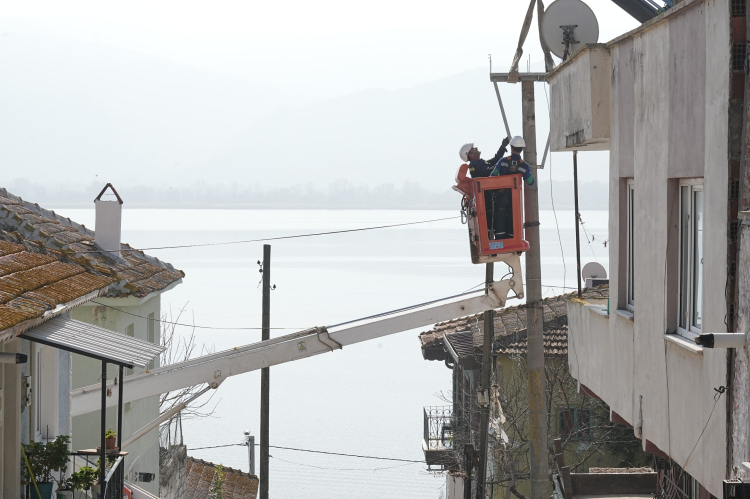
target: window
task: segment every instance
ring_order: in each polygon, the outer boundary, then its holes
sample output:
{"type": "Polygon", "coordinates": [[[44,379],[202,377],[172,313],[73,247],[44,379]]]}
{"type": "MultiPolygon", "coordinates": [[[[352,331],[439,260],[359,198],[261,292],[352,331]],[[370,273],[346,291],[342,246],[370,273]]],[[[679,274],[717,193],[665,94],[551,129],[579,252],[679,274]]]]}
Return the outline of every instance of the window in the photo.
{"type": "MultiPolygon", "coordinates": [[[[148,316],[147,325],[147,338],[150,343],[154,343],[156,342],[154,313],[150,313],[148,316]]],[[[148,365],[149,370],[156,368],[156,357],[150,361],[149,366],[148,365]]]]}
{"type": "Polygon", "coordinates": [[[592,439],[591,411],[577,408],[563,409],[559,414],[559,433],[562,439],[564,439],[588,441],[592,439]]]}
{"type": "MultiPolygon", "coordinates": [[[[134,337],[134,324],[130,324],[130,325],[126,327],[125,334],[130,337],[134,337]]],[[[132,374],[132,368],[125,368],[124,371],[124,376],[128,376],[132,374]]]]}
{"type": "Polygon", "coordinates": [[[678,332],[683,335],[692,338],[701,332],[702,322],[703,251],[703,195],[702,180],[681,181],[680,188],[679,269],[678,274],[679,278],[678,315],[678,332]]]}
{"type": "Polygon", "coordinates": [[[629,311],[634,312],[634,218],[634,182],[631,178],[627,184],[627,232],[626,236],[627,258],[627,274],[626,279],[627,283],[626,300],[626,307],[629,311]]]}

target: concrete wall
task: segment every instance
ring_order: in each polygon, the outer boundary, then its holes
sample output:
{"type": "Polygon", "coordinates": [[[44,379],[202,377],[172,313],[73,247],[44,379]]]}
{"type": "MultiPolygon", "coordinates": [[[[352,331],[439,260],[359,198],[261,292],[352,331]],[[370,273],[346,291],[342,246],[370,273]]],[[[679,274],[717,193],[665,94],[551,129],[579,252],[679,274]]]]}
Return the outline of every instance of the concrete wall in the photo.
{"type": "MultiPolygon", "coordinates": [[[[750,474],[741,464],[750,460],[750,416],[748,405],[750,398],[750,343],[743,348],[735,349],[734,370],[732,384],[732,457],[731,468],[738,468],[741,477],[750,478],[750,474]]],[[[747,335],[750,331],[750,299],[746,298],[750,295],[750,220],[745,219],[740,229],[740,246],[737,273],[739,303],[738,310],[737,328],[736,332],[747,335]]]]}
{"type": "MultiPolygon", "coordinates": [[[[153,312],[155,319],[160,319],[160,294],[143,301],[130,297],[121,299],[111,298],[99,298],[95,300],[108,306],[101,306],[93,303],[75,308],[71,315],[75,319],[125,334],[127,327],[133,324],[135,337],[144,340],[148,340],[148,320],[139,317],[147,317],[153,312]]],[[[139,483],[140,487],[153,494],[158,494],[159,482],[159,450],[158,429],[155,429],[125,449],[129,454],[125,459],[126,471],[137,458],[138,460],[133,470],[156,474],[156,479],[149,483],[139,483]]],[[[123,415],[123,437],[126,438],[159,416],[158,396],[127,403],[123,415]]],[[[74,417],[73,422],[72,441],[74,449],[95,448],[99,445],[100,433],[100,410],[92,413],[74,417]]],[[[73,354],[72,389],[97,383],[101,376],[101,362],[93,359],[73,354]]],[[[117,431],[117,408],[113,407],[107,410],[107,427],[117,431]]],[[[117,376],[117,367],[111,364],[108,368],[108,380],[117,376]]],[[[160,343],[160,327],[156,323],[155,332],[155,342],[160,343]]],[[[141,368],[135,368],[134,373],[141,372],[141,368]]],[[[117,391],[113,390],[113,396],[117,397],[117,391]]]]}
{"type": "Polygon", "coordinates": [[[162,450],[161,474],[159,480],[159,494],[160,499],[182,499],[187,494],[187,455],[186,446],[182,445],[174,445],[162,450]]]}
{"type": "MultiPolygon", "coordinates": [[[[13,498],[21,496],[21,479],[20,456],[22,417],[29,413],[21,411],[22,381],[22,366],[14,364],[0,364],[0,388],[1,386],[3,420],[0,426],[0,449],[2,449],[0,460],[0,496],[13,498]]],[[[5,342],[0,347],[0,351],[20,353],[22,340],[16,338],[5,342]]]]}
{"type": "Polygon", "coordinates": [[[604,44],[587,44],[551,73],[549,78],[551,102],[550,117],[551,128],[550,147],[551,151],[594,150],[608,150],[610,145],[610,54],[604,44]]]}
{"type": "Polygon", "coordinates": [[[680,178],[703,177],[704,190],[704,243],[703,332],[724,332],[727,237],[728,181],[728,109],[730,94],[730,25],[728,0],[685,1],[664,19],[609,45],[612,69],[610,184],[610,315],[608,319],[574,301],[569,306],[571,349],[579,354],[568,356],[572,373],[633,425],[643,413],[643,445],[648,440],[683,466],[697,441],[698,445],[685,469],[715,496],[721,496],[721,481],[726,476],[726,406],[723,400],[715,405],[713,388],[727,385],[727,351],[702,349],[679,337],[663,335],[674,331],[677,284],[675,268],[677,187],[680,178]],[[615,310],[624,305],[626,203],[624,194],[627,178],[635,179],[635,312],[633,320],[615,310]],[[708,420],[704,435],[698,439],[708,420]]]}

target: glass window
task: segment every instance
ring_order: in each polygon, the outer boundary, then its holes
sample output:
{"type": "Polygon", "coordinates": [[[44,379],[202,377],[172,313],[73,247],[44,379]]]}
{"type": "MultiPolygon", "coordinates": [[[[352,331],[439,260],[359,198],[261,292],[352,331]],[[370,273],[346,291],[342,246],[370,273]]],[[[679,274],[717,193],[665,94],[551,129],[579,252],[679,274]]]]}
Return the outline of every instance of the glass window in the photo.
{"type": "Polygon", "coordinates": [[[702,180],[682,181],[680,188],[680,229],[679,269],[678,333],[691,338],[700,333],[702,328],[702,298],[703,276],[703,208],[704,202],[702,186],[702,180]]]}
{"type": "Polygon", "coordinates": [[[634,311],[634,217],[634,183],[632,179],[628,181],[627,190],[627,241],[627,295],[626,306],[630,311],[634,311]]]}

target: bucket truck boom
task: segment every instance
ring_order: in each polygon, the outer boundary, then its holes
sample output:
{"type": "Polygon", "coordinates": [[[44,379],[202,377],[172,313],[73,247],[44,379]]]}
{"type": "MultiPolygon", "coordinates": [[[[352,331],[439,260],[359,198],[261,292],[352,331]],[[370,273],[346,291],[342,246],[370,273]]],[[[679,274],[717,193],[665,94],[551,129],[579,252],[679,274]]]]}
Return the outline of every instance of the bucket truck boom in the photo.
{"type": "MultiPolygon", "coordinates": [[[[512,268],[512,276],[508,279],[492,283],[487,290],[467,293],[333,326],[313,328],[170,365],[126,377],[124,381],[124,403],[137,400],[204,383],[215,389],[228,377],[336,350],[357,343],[504,306],[509,292],[513,290],[517,296],[523,296],[522,274],[519,253],[503,254],[503,260],[512,268]]],[[[97,384],[73,390],[71,394],[71,415],[75,416],[99,410],[101,402],[101,385],[97,384]]],[[[117,405],[117,397],[107,397],[107,406],[117,405]]]]}

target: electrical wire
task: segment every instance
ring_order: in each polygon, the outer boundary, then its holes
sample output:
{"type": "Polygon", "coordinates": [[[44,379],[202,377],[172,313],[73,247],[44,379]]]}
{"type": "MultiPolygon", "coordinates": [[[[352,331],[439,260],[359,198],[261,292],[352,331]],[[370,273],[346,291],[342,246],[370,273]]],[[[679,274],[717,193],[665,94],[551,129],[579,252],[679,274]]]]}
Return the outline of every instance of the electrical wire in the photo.
{"type": "MultiPolygon", "coordinates": [[[[340,468],[326,467],[295,462],[286,460],[273,456],[269,455],[272,459],[290,464],[307,467],[314,468],[322,470],[343,471],[374,471],[387,470],[409,466],[413,465],[418,463],[406,463],[388,467],[372,468],[340,468]]],[[[422,461],[418,464],[424,464],[422,461]]]]}
{"type": "MultiPolygon", "coordinates": [[[[392,461],[410,463],[419,463],[424,464],[424,461],[395,458],[380,457],[376,456],[360,455],[323,451],[297,448],[269,445],[269,448],[294,451],[338,456],[369,459],[392,461]]],[[[245,447],[247,445],[242,443],[238,443],[236,444],[228,444],[194,448],[190,448],[191,451],[198,450],[222,448],[237,446],[245,447]]],[[[258,446],[261,445],[257,443],[254,445],[258,446]]]]}
{"type": "MultiPolygon", "coordinates": [[[[189,327],[198,329],[221,330],[261,330],[264,328],[258,327],[222,327],[202,326],[198,325],[174,322],[153,318],[153,319],[126,311],[92,300],[91,302],[98,305],[132,316],[165,324],[189,327]]],[[[306,327],[271,327],[272,330],[301,330],[306,329],[306,327]]]]}
{"type": "MultiPolygon", "coordinates": [[[[308,237],[357,232],[422,224],[450,220],[460,217],[453,216],[441,218],[412,222],[385,225],[351,229],[302,234],[286,236],[281,236],[248,240],[231,241],[225,242],[192,244],[154,247],[121,249],[120,252],[138,252],[169,249],[191,248],[241,244],[308,237]]],[[[106,250],[92,250],[88,251],[75,251],[76,254],[101,253],[106,253],[106,250]]]]}

